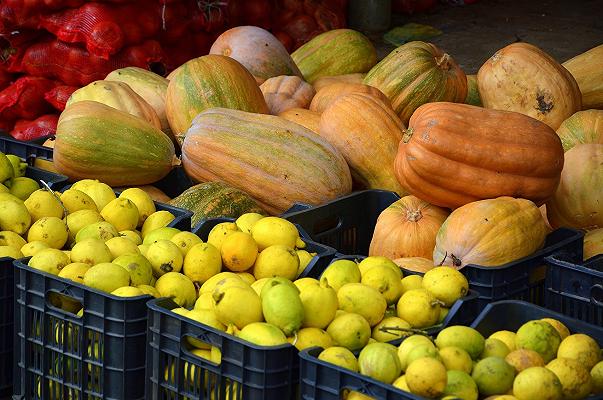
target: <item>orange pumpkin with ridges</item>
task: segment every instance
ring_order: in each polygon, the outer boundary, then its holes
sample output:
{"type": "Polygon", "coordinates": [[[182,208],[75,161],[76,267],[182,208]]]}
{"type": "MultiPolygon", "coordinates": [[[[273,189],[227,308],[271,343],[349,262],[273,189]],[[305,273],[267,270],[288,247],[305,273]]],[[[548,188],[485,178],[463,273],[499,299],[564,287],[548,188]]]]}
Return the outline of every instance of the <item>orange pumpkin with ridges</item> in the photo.
{"type": "Polygon", "coordinates": [[[441,102],[425,104],[415,111],[399,148],[395,163],[396,174],[401,184],[412,194],[432,204],[444,207],[455,208],[477,200],[505,196],[511,196],[529,199],[540,205],[553,195],[558,184],[563,164],[563,149],[559,138],[555,132],[545,124],[519,113],[494,110],[463,104],[441,102]]]}
{"type": "Polygon", "coordinates": [[[389,100],[382,92],[375,88],[364,84],[352,83],[335,83],[325,87],[317,92],[312,101],[309,107],[310,110],[321,113],[335,100],[341,96],[352,93],[356,93],[367,94],[377,98],[389,105],[390,104],[389,100]]]}
{"type": "Polygon", "coordinates": [[[369,256],[383,256],[393,259],[408,257],[419,257],[431,259],[435,242],[435,238],[439,229],[449,214],[447,210],[430,204],[413,196],[406,196],[392,204],[379,215],[374,231],[369,250],[369,256]]]}
{"type": "Polygon", "coordinates": [[[260,87],[263,94],[271,114],[277,115],[291,108],[308,108],[315,94],[314,88],[297,76],[280,76],[267,79],[260,87]]]}

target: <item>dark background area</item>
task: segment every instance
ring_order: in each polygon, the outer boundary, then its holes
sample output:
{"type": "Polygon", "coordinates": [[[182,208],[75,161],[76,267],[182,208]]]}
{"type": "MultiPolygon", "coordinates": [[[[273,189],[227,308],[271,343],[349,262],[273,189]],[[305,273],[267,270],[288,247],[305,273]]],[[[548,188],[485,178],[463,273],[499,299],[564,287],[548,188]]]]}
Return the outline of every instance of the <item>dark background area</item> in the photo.
{"type": "MultiPolygon", "coordinates": [[[[511,0],[481,0],[476,3],[463,6],[440,4],[431,12],[412,15],[393,15],[391,27],[400,26],[410,22],[430,25],[441,30],[444,34],[429,40],[450,54],[468,74],[474,74],[485,61],[497,50],[513,42],[522,41],[536,45],[559,61],[563,62],[576,55],[603,43],[603,0],[561,1],[511,0]]],[[[382,40],[382,33],[368,34],[377,45],[380,59],[395,48],[382,40]]]]}

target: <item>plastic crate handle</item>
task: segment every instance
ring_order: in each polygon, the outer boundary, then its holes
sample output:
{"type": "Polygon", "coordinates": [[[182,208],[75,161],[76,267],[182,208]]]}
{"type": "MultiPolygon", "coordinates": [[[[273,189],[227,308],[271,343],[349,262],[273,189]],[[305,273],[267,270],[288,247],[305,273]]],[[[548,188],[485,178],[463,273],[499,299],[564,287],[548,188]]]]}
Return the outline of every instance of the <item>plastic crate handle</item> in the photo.
{"type": "Polygon", "coordinates": [[[66,315],[77,315],[76,313],[80,310],[84,308],[84,302],[83,298],[78,297],[70,291],[71,286],[67,286],[62,290],[50,289],[45,292],[45,298],[46,306],[53,309],[58,311],[66,315]],[[76,305],[76,304],[80,306],[79,310],[74,313],[67,310],[63,308],[63,304],[59,305],[53,304],[53,295],[60,296],[60,300],[64,302],[66,298],[72,305],[76,305]]]}
{"type": "Polygon", "coordinates": [[[596,284],[591,287],[590,292],[591,298],[591,302],[596,305],[599,306],[603,307],[603,284],[596,284]],[[595,293],[598,291],[600,294],[599,299],[595,298],[597,297],[595,293]]]}

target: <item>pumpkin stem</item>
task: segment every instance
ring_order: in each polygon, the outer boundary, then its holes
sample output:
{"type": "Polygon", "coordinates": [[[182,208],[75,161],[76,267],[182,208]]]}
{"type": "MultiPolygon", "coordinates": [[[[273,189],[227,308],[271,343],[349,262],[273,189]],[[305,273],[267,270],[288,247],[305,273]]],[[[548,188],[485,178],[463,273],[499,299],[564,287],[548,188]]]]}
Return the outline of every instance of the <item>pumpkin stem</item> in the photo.
{"type": "Polygon", "coordinates": [[[408,127],[410,128],[403,130],[403,135],[402,140],[404,143],[408,143],[412,137],[413,133],[413,128],[408,127]]]}
{"type": "Polygon", "coordinates": [[[172,167],[176,167],[181,165],[182,163],[179,157],[175,155],[174,156],[171,163],[172,167]]]}
{"type": "Polygon", "coordinates": [[[457,257],[453,254],[450,254],[450,256],[453,261],[453,265],[456,267],[460,267],[462,265],[462,261],[457,257]]]}
{"type": "Polygon", "coordinates": [[[408,210],[407,212],[406,219],[411,222],[415,222],[421,219],[422,218],[422,214],[420,210],[408,210]]]}
{"type": "Polygon", "coordinates": [[[445,53],[440,57],[436,57],[435,60],[437,65],[443,70],[449,70],[449,69],[451,65],[451,56],[446,53],[445,53]]]}

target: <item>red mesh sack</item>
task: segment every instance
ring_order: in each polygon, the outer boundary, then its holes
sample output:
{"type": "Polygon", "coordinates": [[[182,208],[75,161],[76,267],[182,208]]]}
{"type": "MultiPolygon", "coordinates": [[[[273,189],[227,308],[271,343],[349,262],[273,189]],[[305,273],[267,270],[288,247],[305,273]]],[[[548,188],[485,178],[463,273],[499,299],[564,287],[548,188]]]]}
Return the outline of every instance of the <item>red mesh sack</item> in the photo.
{"type": "Polygon", "coordinates": [[[39,138],[56,134],[57,125],[59,116],[54,114],[47,115],[44,115],[34,120],[18,120],[9,134],[15,138],[22,141],[31,141],[39,138]]]}
{"type": "Polygon", "coordinates": [[[80,88],[76,86],[72,86],[62,85],[61,86],[57,86],[44,94],[44,99],[59,111],[63,111],[69,98],[73,92],[80,88]]]}
{"type": "Polygon", "coordinates": [[[198,0],[192,10],[192,14],[193,30],[197,32],[201,31],[206,32],[222,32],[225,30],[226,22],[226,16],[227,12],[226,7],[227,3],[225,1],[215,0],[198,0]]]}
{"type": "Polygon", "coordinates": [[[0,66],[0,90],[2,90],[9,86],[13,79],[12,75],[7,71],[3,69],[0,66]]]}
{"type": "Polygon", "coordinates": [[[45,34],[39,31],[20,30],[4,34],[0,34],[0,62],[5,70],[9,72],[22,72],[22,68],[21,61],[25,52],[30,45],[41,39],[44,40],[45,34]]]}
{"type": "Polygon", "coordinates": [[[0,31],[5,32],[18,28],[25,28],[38,29],[40,16],[43,14],[66,8],[71,8],[78,7],[85,3],[85,0],[2,0],[0,3],[0,31]]]}
{"type": "Polygon", "coordinates": [[[193,25],[193,18],[191,18],[191,13],[195,8],[196,1],[190,0],[183,0],[185,1],[171,2],[163,2],[160,7],[160,14],[161,26],[159,39],[163,42],[175,43],[184,39],[188,40],[187,34],[189,33],[193,25]]]}
{"type": "Polygon", "coordinates": [[[157,41],[149,40],[137,46],[127,47],[110,59],[106,60],[90,54],[87,50],[55,40],[55,41],[39,43],[32,46],[26,51],[22,62],[24,70],[30,75],[47,77],[59,80],[70,86],[84,86],[96,80],[102,80],[110,71],[129,66],[134,66],[150,70],[154,63],[163,63],[163,53],[160,45],[157,41]]]}
{"type": "Polygon", "coordinates": [[[153,2],[143,1],[134,3],[121,5],[113,5],[97,3],[87,3],[76,9],[71,9],[41,17],[41,26],[56,36],[59,40],[69,43],[83,43],[89,53],[106,59],[115,54],[124,47],[140,43],[147,38],[156,36],[160,28],[159,4],[153,2]]]}
{"type": "Polygon", "coordinates": [[[168,72],[170,72],[191,59],[208,54],[211,46],[217,37],[217,34],[210,34],[202,32],[196,33],[189,33],[186,34],[187,40],[168,45],[169,50],[165,55],[165,66],[168,72]]]}
{"type": "Polygon", "coordinates": [[[44,100],[44,94],[55,87],[56,83],[51,80],[39,77],[26,76],[18,79],[7,88],[0,92],[0,120],[34,119],[41,115],[52,111],[51,105],[44,100]]]}

